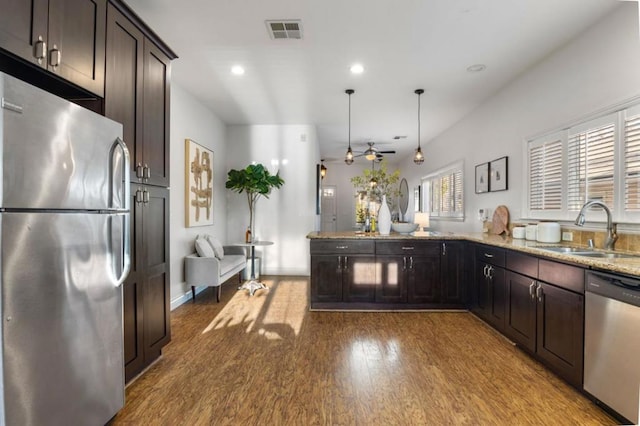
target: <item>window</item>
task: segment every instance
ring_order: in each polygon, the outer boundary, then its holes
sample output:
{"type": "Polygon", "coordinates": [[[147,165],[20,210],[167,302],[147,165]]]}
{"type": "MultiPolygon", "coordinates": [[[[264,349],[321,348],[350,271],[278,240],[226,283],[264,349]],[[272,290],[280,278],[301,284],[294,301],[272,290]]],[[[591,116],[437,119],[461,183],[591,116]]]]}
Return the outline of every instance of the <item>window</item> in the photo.
{"type": "Polygon", "coordinates": [[[601,200],[610,208],[616,221],[623,222],[637,222],[640,218],[640,105],[626,104],[616,109],[611,109],[608,113],[549,135],[527,141],[526,145],[528,184],[525,210],[530,218],[544,219],[573,220],[580,209],[589,200],[601,200]]]}
{"type": "Polygon", "coordinates": [[[423,178],[422,183],[424,197],[423,202],[428,205],[423,206],[423,211],[428,211],[431,218],[464,219],[463,192],[463,163],[458,163],[423,178]]]}

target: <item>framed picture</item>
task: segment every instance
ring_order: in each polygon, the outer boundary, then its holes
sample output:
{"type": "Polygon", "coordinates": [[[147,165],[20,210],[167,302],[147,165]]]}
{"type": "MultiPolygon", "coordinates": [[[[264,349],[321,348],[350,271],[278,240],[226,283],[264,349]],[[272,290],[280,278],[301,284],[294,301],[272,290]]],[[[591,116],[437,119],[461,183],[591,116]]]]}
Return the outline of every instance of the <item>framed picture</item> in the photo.
{"type": "Polygon", "coordinates": [[[484,193],[489,191],[489,163],[485,163],[475,166],[475,193],[484,193]]]}
{"type": "Polygon", "coordinates": [[[185,227],[206,226],[213,225],[213,152],[201,145],[190,139],[185,139],[185,227]]]}
{"type": "Polygon", "coordinates": [[[422,204],[421,203],[421,186],[418,186],[414,188],[414,212],[420,212],[422,204]]]}
{"type": "Polygon", "coordinates": [[[506,156],[490,162],[489,168],[490,172],[490,177],[489,190],[492,192],[508,190],[508,158],[506,156]]]}

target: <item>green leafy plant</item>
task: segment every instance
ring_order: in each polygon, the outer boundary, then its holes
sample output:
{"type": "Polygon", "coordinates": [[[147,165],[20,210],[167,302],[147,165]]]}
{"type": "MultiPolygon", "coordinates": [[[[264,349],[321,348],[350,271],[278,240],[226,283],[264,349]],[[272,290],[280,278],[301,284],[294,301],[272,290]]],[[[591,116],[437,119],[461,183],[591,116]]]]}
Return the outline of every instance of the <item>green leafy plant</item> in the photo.
{"type": "Polygon", "coordinates": [[[284,184],[284,180],[279,176],[279,172],[273,175],[261,164],[251,164],[244,169],[238,170],[233,169],[228,172],[228,177],[225,185],[226,188],[238,193],[245,193],[247,198],[250,212],[250,223],[249,227],[253,236],[254,226],[255,208],[257,200],[261,197],[268,198],[273,188],[279,188],[284,184]]]}
{"type": "Polygon", "coordinates": [[[386,159],[382,159],[377,169],[364,169],[362,175],[356,176],[351,178],[351,182],[356,190],[360,193],[365,193],[370,201],[381,202],[382,196],[385,195],[390,209],[399,195],[399,187],[397,184],[400,178],[400,171],[396,170],[392,173],[388,173],[386,159]],[[373,187],[371,183],[372,178],[376,183],[373,187]]]}

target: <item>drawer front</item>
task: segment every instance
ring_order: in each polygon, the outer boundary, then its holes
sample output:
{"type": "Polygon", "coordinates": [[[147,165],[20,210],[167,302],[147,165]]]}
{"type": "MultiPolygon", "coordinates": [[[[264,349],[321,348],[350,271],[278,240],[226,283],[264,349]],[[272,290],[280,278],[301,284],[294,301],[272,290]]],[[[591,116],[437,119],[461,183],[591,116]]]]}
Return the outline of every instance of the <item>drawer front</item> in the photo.
{"type": "Polygon", "coordinates": [[[539,280],[582,294],[584,293],[585,270],[582,268],[548,260],[540,259],[539,262],[539,280]]]}
{"type": "Polygon", "coordinates": [[[510,270],[532,278],[538,278],[538,258],[525,254],[513,251],[507,251],[506,256],[506,268],[510,270]]]}
{"type": "Polygon", "coordinates": [[[311,254],[375,254],[375,241],[371,240],[311,240],[310,251],[311,254]]]}
{"type": "Polygon", "coordinates": [[[441,242],[435,241],[424,242],[409,240],[403,241],[376,241],[376,254],[391,255],[436,255],[440,253],[441,242]]]}
{"type": "Polygon", "coordinates": [[[499,248],[483,245],[477,245],[475,251],[476,255],[476,259],[496,266],[505,267],[505,251],[499,248]]]}

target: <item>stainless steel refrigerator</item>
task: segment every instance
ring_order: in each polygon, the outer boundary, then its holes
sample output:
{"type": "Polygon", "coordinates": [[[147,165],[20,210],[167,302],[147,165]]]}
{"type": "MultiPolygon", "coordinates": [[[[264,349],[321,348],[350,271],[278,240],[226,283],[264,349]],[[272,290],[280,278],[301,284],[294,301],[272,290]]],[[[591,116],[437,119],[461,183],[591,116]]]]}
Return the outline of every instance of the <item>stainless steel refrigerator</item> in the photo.
{"type": "Polygon", "coordinates": [[[0,72],[0,159],[2,182],[0,188],[0,242],[1,376],[0,425],[104,425],[124,405],[123,327],[122,284],[129,270],[129,154],[121,139],[122,125],[0,72]]]}

